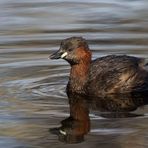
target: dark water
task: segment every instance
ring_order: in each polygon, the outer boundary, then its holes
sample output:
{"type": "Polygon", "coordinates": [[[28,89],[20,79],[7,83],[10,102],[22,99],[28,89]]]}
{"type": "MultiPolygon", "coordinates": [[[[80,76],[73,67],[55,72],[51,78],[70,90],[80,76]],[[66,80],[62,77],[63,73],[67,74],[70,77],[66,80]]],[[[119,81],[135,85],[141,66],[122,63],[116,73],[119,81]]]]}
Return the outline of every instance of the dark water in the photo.
{"type": "Polygon", "coordinates": [[[73,36],[82,36],[87,39],[93,52],[93,58],[99,57],[104,55],[113,54],[127,54],[142,57],[148,59],[148,0],[96,0],[81,2],[77,0],[69,1],[37,0],[23,1],[25,0],[18,1],[0,0],[0,148],[40,148],[85,147],[94,148],[98,147],[105,148],[144,148],[148,147],[148,106],[143,106],[131,113],[138,116],[122,118],[114,116],[104,115],[98,110],[93,110],[89,113],[91,126],[90,130],[85,136],[85,140],[78,144],[67,144],[58,140],[58,136],[54,135],[49,129],[60,126],[60,122],[69,116],[69,106],[67,97],[65,93],[65,87],[68,81],[69,69],[69,65],[62,60],[56,61],[52,61],[47,59],[50,53],[58,49],[60,41],[65,38],[73,36]]]}

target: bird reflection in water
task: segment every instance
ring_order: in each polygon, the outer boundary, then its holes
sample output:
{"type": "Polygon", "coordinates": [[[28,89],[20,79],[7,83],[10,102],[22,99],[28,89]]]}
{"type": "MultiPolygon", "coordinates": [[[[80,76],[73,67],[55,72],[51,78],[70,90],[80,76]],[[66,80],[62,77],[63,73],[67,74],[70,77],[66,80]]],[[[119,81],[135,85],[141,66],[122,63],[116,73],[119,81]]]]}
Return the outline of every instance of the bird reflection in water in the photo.
{"type": "Polygon", "coordinates": [[[99,110],[100,112],[100,116],[107,118],[128,118],[130,117],[143,116],[139,114],[130,113],[135,110],[139,107],[148,104],[148,100],[147,97],[148,93],[142,93],[144,94],[139,94],[113,95],[97,98],[90,96],[83,96],[75,94],[68,94],[70,109],[70,116],[64,120],[61,121],[61,127],[51,128],[50,131],[53,135],[54,134],[58,135],[60,141],[67,143],[79,143],[84,141],[84,137],[90,130],[90,121],[89,114],[90,110],[99,110]]]}

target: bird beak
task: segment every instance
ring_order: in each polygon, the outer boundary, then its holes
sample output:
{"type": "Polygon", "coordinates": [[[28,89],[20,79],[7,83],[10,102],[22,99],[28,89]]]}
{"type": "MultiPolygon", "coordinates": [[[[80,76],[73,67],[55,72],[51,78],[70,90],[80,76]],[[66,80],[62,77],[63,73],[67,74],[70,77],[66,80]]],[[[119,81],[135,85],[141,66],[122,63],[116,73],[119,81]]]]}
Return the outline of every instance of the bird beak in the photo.
{"type": "Polygon", "coordinates": [[[58,51],[54,53],[49,56],[49,59],[58,59],[66,57],[68,53],[67,52],[63,52],[60,50],[58,50],[58,51]]]}
{"type": "Polygon", "coordinates": [[[60,59],[63,52],[62,52],[59,50],[49,56],[49,59],[60,59]]]}

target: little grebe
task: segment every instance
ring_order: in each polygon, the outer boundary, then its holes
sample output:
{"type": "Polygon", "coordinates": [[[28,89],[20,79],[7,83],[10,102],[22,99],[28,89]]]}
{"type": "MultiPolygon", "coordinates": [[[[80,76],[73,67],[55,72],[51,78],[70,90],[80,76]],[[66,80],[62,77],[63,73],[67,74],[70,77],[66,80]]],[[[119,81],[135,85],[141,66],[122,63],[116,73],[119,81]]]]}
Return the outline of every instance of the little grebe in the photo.
{"type": "Polygon", "coordinates": [[[69,81],[67,87],[67,93],[76,93],[80,94],[97,96],[104,95],[121,93],[144,92],[148,90],[148,72],[145,68],[144,59],[125,55],[111,55],[95,59],[96,60],[91,60],[91,52],[87,43],[85,39],[81,37],[73,37],[63,40],[61,43],[60,49],[56,52],[51,55],[50,54],[50,59],[57,59],[61,58],[66,60],[71,66],[70,76],[69,81]]]}

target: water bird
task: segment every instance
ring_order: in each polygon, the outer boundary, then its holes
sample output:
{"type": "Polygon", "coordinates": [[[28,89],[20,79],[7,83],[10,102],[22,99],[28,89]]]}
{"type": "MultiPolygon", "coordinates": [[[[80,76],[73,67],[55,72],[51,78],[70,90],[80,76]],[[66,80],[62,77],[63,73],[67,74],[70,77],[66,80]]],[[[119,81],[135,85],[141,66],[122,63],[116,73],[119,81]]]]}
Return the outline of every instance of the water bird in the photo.
{"type": "Polygon", "coordinates": [[[99,96],[112,94],[133,93],[139,93],[144,92],[148,90],[148,72],[146,68],[145,60],[142,58],[132,56],[124,55],[110,55],[101,57],[94,60],[90,59],[92,58],[92,54],[89,48],[87,41],[82,37],[71,37],[66,39],[65,39],[61,42],[60,49],[54,53],[49,56],[50,59],[60,59],[60,58],[65,60],[69,63],[71,67],[69,79],[66,90],[67,90],[67,94],[71,93],[75,93],[84,95],[95,96],[99,96]]]}

